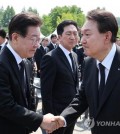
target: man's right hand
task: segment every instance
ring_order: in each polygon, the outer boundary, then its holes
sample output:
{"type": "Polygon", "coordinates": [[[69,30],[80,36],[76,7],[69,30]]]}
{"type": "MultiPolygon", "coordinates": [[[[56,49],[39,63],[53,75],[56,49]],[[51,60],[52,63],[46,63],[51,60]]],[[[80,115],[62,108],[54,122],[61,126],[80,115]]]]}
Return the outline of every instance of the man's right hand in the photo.
{"type": "Polygon", "coordinates": [[[65,125],[65,121],[64,117],[60,116],[54,116],[54,121],[58,123],[59,128],[62,127],[67,127],[65,125]]]}
{"type": "Polygon", "coordinates": [[[53,115],[49,113],[50,114],[47,114],[43,116],[43,120],[40,126],[40,127],[44,129],[48,132],[51,133],[60,127],[59,126],[59,125],[57,121],[54,117],[54,115],[53,115]]]}

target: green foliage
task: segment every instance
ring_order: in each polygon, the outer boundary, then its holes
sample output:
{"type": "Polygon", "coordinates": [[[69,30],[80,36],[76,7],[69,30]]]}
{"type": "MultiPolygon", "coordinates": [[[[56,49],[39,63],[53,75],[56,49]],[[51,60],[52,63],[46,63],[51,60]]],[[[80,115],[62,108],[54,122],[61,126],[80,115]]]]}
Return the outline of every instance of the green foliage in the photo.
{"type": "Polygon", "coordinates": [[[41,32],[45,35],[48,36],[51,32],[52,34],[52,29],[51,22],[50,24],[51,18],[48,16],[45,15],[41,18],[43,18],[43,24],[41,28],[41,32]]]}
{"type": "Polygon", "coordinates": [[[37,10],[32,8],[33,7],[29,7],[27,11],[28,12],[32,12],[39,15],[38,11],[37,10]]]}
{"type": "MultiPolygon", "coordinates": [[[[2,6],[0,9],[0,28],[4,28],[6,31],[7,33],[8,29],[8,26],[11,19],[15,14],[15,11],[13,7],[11,6],[12,7],[8,6],[7,7],[4,11],[4,9],[2,6]]],[[[39,15],[39,14],[36,9],[32,9],[30,6],[27,11],[24,7],[21,12],[33,12],[39,15]]]]}
{"type": "MultiPolygon", "coordinates": [[[[48,15],[44,15],[42,16],[43,24],[41,28],[41,32],[46,36],[50,35],[56,28],[59,23],[64,20],[69,19],[76,21],[79,27],[83,27],[82,26],[85,21],[85,16],[83,12],[80,7],[78,7],[75,5],[71,6],[65,6],[61,7],[57,6],[53,9],[51,9],[51,11],[48,15]]],[[[0,7],[0,28],[4,28],[6,31],[7,33],[8,25],[11,19],[15,14],[14,8],[9,6],[5,9],[5,11],[3,7],[0,7]]],[[[32,7],[27,8],[29,9],[25,9],[25,7],[24,7],[21,12],[33,12],[39,15],[38,11],[37,10],[32,8],[32,7]]],[[[118,25],[120,28],[120,17],[115,18],[117,19],[118,25]]],[[[120,29],[119,27],[118,36],[119,38],[120,36],[120,29]]]]}
{"type": "Polygon", "coordinates": [[[118,32],[117,37],[119,37],[120,39],[120,26],[118,32]]]}
{"type": "Polygon", "coordinates": [[[8,6],[6,10],[5,10],[3,14],[2,25],[4,27],[8,27],[8,25],[11,19],[15,14],[15,12],[13,8],[13,7],[8,6]]]}
{"type": "Polygon", "coordinates": [[[4,27],[3,26],[2,21],[3,20],[4,8],[2,6],[0,9],[0,28],[4,27]]]}
{"type": "Polygon", "coordinates": [[[74,5],[73,6],[69,7],[71,6],[67,6],[59,7],[57,6],[53,9],[51,11],[48,15],[49,16],[43,16],[43,25],[41,29],[41,30],[44,35],[48,35],[50,34],[55,30],[57,26],[61,21],[66,20],[68,19],[73,20],[77,22],[79,27],[81,27],[83,24],[85,20],[85,16],[82,11],[81,8],[78,7],[74,5]],[[49,30],[48,28],[49,26],[49,30]]]}
{"type": "Polygon", "coordinates": [[[116,17],[119,28],[120,26],[120,17],[116,17]]]}
{"type": "Polygon", "coordinates": [[[25,7],[22,9],[22,12],[32,12],[39,15],[38,11],[37,10],[32,8],[33,7],[29,7],[27,10],[25,7]]]}

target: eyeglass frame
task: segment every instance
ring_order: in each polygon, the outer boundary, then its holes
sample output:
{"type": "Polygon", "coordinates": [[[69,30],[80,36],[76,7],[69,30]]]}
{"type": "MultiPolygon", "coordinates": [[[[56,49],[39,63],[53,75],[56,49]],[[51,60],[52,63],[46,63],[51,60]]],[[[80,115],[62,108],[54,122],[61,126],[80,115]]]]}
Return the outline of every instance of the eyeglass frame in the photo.
{"type": "Polygon", "coordinates": [[[36,43],[40,44],[41,39],[36,37],[36,36],[29,37],[29,35],[28,35],[23,38],[26,38],[32,41],[32,45],[35,45],[36,43]]]}
{"type": "Polygon", "coordinates": [[[23,36],[20,34],[19,34],[22,38],[26,38],[32,41],[32,43],[33,47],[36,43],[40,44],[41,40],[39,37],[38,39],[36,35],[32,35],[32,37],[29,37],[29,35],[23,36]],[[36,39],[33,39],[34,38],[36,39]]]}

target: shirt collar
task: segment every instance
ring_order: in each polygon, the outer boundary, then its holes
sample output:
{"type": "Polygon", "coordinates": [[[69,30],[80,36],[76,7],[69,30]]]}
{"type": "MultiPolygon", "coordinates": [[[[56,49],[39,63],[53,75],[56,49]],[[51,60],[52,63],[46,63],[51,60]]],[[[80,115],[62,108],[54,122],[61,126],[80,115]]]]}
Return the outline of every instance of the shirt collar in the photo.
{"type": "MultiPolygon", "coordinates": [[[[115,56],[116,48],[116,44],[114,42],[113,45],[110,51],[103,61],[101,63],[106,69],[110,70],[111,65],[114,57],[115,56]]],[[[101,62],[97,60],[97,66],[99,69],[98,64],[101,62]]]]}
{"type": "Polygon", "coordinates": [[[72,51],[71,52],[69,51],[60,44],[59,45],[59,46],[62,50],[67,57],[72,51]]]}
{"type": "Polygon", "coordinates": [[[51,42],[54,47],[57,45],[51,42]]]}
{"type": "Polygon", "coordinates": [[[23,59],[16,53],[16,52],[11,46],[8,42],[7,46],[10,51],[11,51],[15,58],[17,62],[18,65],[23,59]]]}
{"type": "Polygon", "coordinates": [[[7,41],[7,39],[5,39],[5,40],[1,45],[2,49],[4,47],[7,41]]]}

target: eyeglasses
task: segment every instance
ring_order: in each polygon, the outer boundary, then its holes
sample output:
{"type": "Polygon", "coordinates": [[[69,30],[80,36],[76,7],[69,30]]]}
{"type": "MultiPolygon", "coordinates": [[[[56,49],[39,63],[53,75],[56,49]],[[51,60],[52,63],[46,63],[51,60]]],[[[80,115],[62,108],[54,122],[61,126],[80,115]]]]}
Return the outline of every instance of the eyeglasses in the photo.
{"type": "Polygon", "coordinates": [[[40,44],[40,38],[36,37],[37,36],[31,37],[28,36],[24,37],[32,41],[32,45],[33,45],[37,44],[35,43],[40,44]]]}

